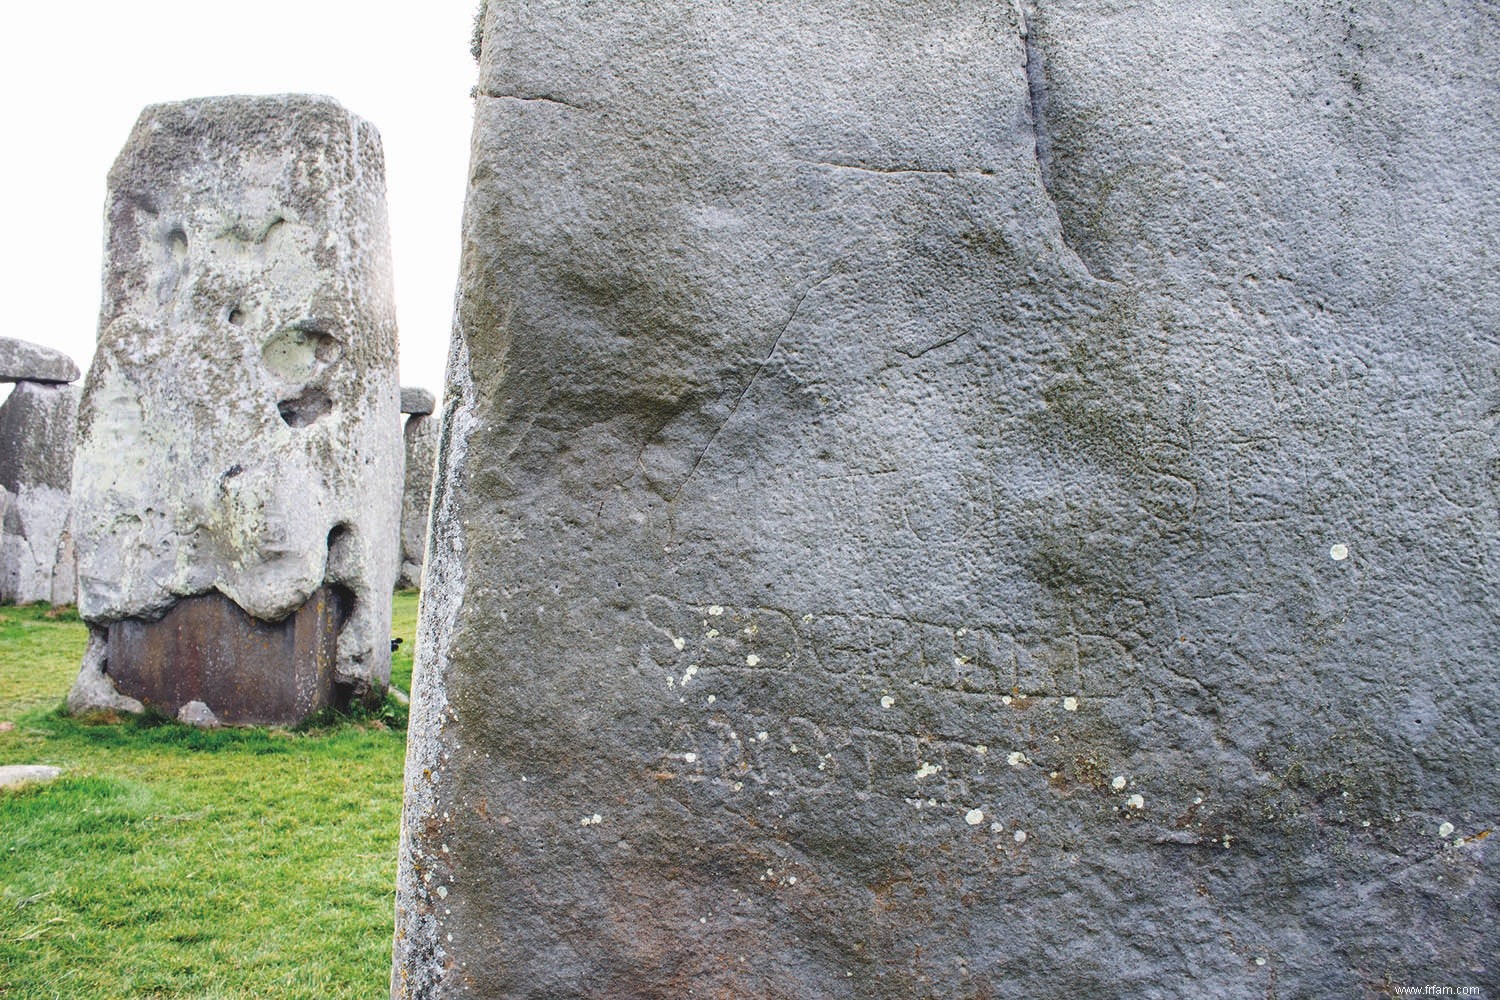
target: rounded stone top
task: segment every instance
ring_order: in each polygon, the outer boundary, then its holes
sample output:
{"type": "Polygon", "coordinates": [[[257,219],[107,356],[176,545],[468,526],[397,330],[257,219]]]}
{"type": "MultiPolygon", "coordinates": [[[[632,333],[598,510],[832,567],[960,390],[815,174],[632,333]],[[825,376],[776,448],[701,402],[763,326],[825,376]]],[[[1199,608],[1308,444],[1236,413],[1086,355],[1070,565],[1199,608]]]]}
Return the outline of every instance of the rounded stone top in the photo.
{"type": "Polygon", "coordinates": [[[27,381],[47,383],[66,383],[78,380],[81,374],[79,367],[69,356],[57,350],[18,339],[0,337],[0,381],[15,382],[27,381]]]}
{"type": "Polygon", "coordinates": [[[419,387],[402,386],[400,392],[400,409],[403,414],[418,415],[429,415],[435,411],[435,397],[431,392],[419,387]]]}

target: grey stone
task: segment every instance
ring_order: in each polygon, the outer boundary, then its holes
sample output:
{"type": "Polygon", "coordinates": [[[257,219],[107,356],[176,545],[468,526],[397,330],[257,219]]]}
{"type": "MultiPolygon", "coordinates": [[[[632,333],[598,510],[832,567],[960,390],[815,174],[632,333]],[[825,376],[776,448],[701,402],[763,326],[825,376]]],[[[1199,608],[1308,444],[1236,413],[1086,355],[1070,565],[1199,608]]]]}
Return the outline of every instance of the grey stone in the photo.
{"type": "Polygon", "coordinates": [[[1485,4],[926,4],[536,3],[488,5],[462,266],[412,700],[392,993],[410,997],[1205,997],[1374,995],[1391,984],[1493,984],[1497,790],[1498,400],[1497,9],[1485,4]]]}
{"type": "Polygon", "coordinates": [[[12,338],[0,337],[0,382],[15,382],[66,383],[78,380],[81,374],[77,365],[70,357],[58,350],[29,342],[12,338]]]}
{"type": "Polygon", "coordinates": [[[415,414],[408,418],[404,428],[405,452],[405,481],[403,490],[401,532],[402,563],[397,586],[416,587],[420,585],[424,559],[439,426],[438,420],[415,414]]]}
{"type": "Polygon", "coordinates": [[[403,414],[425,416],[433,413],[436,405],[434,396],[430,391],[417,387],[400,387],[400,409],[403,414]]]}
{"type": "Polygon", "coordinates": [[[219,728],[221,724],[217,717],[207,704],[201,701],[193,700],[183,704],[176,714],[177,721],[183,724],[200,728],[219,728]]]}
{"type": "MultiPolygon", "coordinates": [[[[98,348],[84,386],[73,486],[81,614],[96,632],[160,620],[181,599],[218,592],[257,621],[295,628],[296,612],[327,586],[342,609],[332,680],[341,696],[377,699],[389,679],[389,597],[397,571],[401,451],[394,319],[381,145],[374,128],[326,97],[217,97],[147,107],[110,173],[104,285],[98,348]]],[[[85,661],[73,702],[81,710],[112,705],[107,652],[85,661]]]]}
{"type": "Polygon", "coordinates": [[[76,573],[71,526],[70,482],[80,388],[76,386],[27,382],[18,383],[0,408],[0,530],[0,602],[69,604],[74,601],[76,573]]]}
{"type": "Polygon", "coordinates": [[[50,783],[60,777],[62,771],[58,767],[43,765],[0,765],[0,789],[15,788],[29,785],[50,783]]]}

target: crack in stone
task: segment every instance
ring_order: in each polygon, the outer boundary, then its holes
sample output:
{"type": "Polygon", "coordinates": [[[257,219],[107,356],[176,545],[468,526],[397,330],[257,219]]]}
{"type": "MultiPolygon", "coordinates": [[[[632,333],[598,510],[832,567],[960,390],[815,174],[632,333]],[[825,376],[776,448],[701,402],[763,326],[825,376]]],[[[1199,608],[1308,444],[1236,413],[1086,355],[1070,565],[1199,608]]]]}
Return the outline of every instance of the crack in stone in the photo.
{"type": "Polygon", "coordinates": [[[554,96],[543,94],[519,94],[499,93],[486,90],[481,92],[481,96],[492,99],[501,100],[510,100],[525,103],[535,103],[548,104],[586,112],[594,110],[585,106],[554,96]]]}
{"type": "Polygon", "coordinates": [[[1022,67],[1027,86],[1028,100],[1028,114],[1032,132],[1033,148],[1042,188],[1058,225],[1059,235],[1064,247],[1092,279],[1103,282],[1110,281],[1096,273],[1086,257],[1074,246],[1057,206],[1051,169],[1052,160],[1049,137],[1045,127],[1047,96],[1044,53],[1033,37],[1029,16],[1025,8],[1017,3],[1016,12],[1023,57],[1022,67]]]}
{"type": "Polygon", "coordinates": [[[672,495],[668,502],[675,502],[690,481],[718,438],[731,421],[741,404],[776,352],[786,332],[799,314],[802,307],[811,294],[838,273],[836,268],[812,284],[799,297],[751,376],[732,404],[728,413],[715,429],[694,461],[687,474],[672,495]]]}
{"type": "Polygon", "coordinates": [[[894,175],[927,175],[952,177],[971,176],[994,176],[996,171],[987,168],[953,169],[920,168],[914,167],[878,167],[859,164],[820,160],[810,160],[805,162],[818,166],[889,176],[894,175]]]}

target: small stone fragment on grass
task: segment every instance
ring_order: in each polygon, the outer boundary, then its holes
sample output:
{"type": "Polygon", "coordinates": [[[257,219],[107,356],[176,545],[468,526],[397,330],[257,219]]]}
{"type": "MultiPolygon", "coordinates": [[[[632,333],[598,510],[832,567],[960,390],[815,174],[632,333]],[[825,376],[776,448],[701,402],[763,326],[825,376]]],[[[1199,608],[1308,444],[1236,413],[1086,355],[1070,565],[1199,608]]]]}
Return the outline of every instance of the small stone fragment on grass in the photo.
{"type": "Polygon", "coordinates": [[[0,789],[17,788],[28,785],[49,783],[61,776],[61,768],[44,765],[0,765],[0,789]]]}
{"type": "Polygon", "coordinates": [[[177,721],[183,724],[201,728],[219,728],[221,724],[217,717],[205,702],[194,700],[186,703],[180,708],[177,714],[177,721]]]}

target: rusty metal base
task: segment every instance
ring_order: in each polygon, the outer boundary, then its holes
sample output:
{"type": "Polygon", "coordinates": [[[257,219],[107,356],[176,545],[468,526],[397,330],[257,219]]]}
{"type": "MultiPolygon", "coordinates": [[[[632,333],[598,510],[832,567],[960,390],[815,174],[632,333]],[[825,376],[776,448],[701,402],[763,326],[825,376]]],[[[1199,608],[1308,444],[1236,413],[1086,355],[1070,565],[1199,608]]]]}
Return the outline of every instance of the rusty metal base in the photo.
{"type": "Polygon", "coordinates": [[[337,588],[322,587],[303,606],[283,620],[272,623],[252,618],[222,594],[212,593],[180,600],[158,621],[129,619],[111,624],[108,630],[107,672],[118,691],[172,717],[187,702],[200,701],[208,705],[220,722],[232,725],[293,725],[339,700],[333,678],[337,633],[347,614],[347,597],[337,588]]]}

